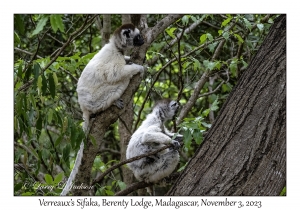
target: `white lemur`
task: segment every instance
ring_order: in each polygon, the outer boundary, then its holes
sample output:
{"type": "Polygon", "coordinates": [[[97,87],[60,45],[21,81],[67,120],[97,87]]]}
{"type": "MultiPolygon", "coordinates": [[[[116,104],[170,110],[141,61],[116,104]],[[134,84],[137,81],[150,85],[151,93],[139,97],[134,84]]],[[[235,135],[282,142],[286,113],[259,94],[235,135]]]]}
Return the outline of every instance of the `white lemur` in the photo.
{"type": "MultiPolygon", "coordinates": [[[[130,62],[130,57],[124,55],[124,52],[136,46],[140,46],[144,44],[144,40],[139,31],[133,24],[125,24],[117,28],[107,44],[92,58],[84,69],[78,81],[77,87],[78,99],[83,115],[84,122],[83,127],[84,131],[88,134],[90,117],[108,108],[114,103],[118,108],[122,109],[124,106],[121,97],[127,87],[132,76],[138,73],[143,74],[144,70],[143,66],[130,62]]],[[[62,195],[66,195],[69,191],[76,174],[81,163],[83,153],[84,143],[82,142],[76,158],[74,167],[66,184],[61,194],[62,195]]]]}
{"type": "Polygon", "coordinates": [[[154,155],[137,160],[127,164],[129,168],[133,171],[135,177],[140,181],[155,183],[160,180],[169,175],[173,172],[179,161],[179,155],[178,150],[181,144],[177,142],[182,140],[183,136],[179,134],[172,141],[172,139],[175,134],[168,131],[164,124],[168,120],[172,119],[175,115],[180,105],[175,101],[165,99],[160,101],[154,106],[153,110],[142,123],[140,127],[135,131],[130,140],[127,148],[126,155],[127,159],[154,151],[166,145],[170,144],[174,145],[170,148],[166,149],[161,152],[154,155]]]}

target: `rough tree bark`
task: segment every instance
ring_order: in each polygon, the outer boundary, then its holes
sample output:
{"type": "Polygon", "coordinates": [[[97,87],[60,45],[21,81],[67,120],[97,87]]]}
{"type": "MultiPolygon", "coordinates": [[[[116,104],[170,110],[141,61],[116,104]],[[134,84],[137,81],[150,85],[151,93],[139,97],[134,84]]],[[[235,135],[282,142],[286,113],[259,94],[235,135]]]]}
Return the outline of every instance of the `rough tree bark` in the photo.
{"type": "Polygon", "coordinates": [[[109,40],[111,33],[111,15],[109,14],[104,14],[103,17],[103,26],[101,36],[102,34],[102,39],[101,43],[102,47],[107,43],[109,42],[109,40]]]}
{"type": "MultiPolygon", "coordinates": [[[[110,125],[116,121],[124,112],[126,110],[119,110],[116,106],[112,106],[100,114],[96,117],[91,128],[90,134],[94,137],[96,145],[93,145],[90,140],[87,141],[84,148],[82,162],[80,166],[77,174],[75,178],[75,186],[90,186],[91,182],[91,169],[93,165],[94,160],[98,152],[101,147],[105,133],[110,125]]],[[[173,13],[172,15],[168,15],[156,24],[154,27],[150,28],[147,27],[147,23],[142,22],[146,18],[141,18],[140,26],[140,30],[143,35],[145,40],[145,44],[138,48],[138,50],[134,50],[131,56],[132,60],[136,63],[142,65],[144,60],[145,55],[148,48],[158,35],[165,30],[165,28],[183,16],[183,14],[178,15],[173,13]]],[[[142,78],[140,75],[135,75],[131,80],[129,85],[122,96],[122,99],[126,107],[129,104],[134,94],[138,88],[142,78]]],[[[77,189],[73,191],[74,195],[78,196],[85,195],[89,195],[89,191],[86,189],[77,189]]]]}
{"type": "MultiPolygon", "coordinates": [[[[129,103],[126,107],[124,107],[126,111],[121,115],[119,119],[118,128],[120,139],[120,152],[121,156],[120,161],[122,161],[126,160],[126,152],[127,146],[130,140],[130,138],[132,134],[131,130],[133,123],[134,110],[133,109],[133,98],[132,98],[129,103]]],[[[130,185],[134,182],[134,178],[133,174],[129,168],[125,166],[121,167],[123,178],[123,180],[126,185],[130,185]]],[[[123,14],[122,17],[122,24],[131,23],[131,16],[128,14],[123,14]]],[[[133,25],[137,26],[137,23],[133,25]]],[[[139,22],[139,20],[136,21],[139,22]]]]}
{"type": "Polygon", "coordinates": [[[262,196],[273,195],[279,195],[281,191],[286,184],[286,15],[281,15],[274,23],[259,50],[247,69],[241,77],[238,83],[227,99],[213,125],[205,137],[204,141],[193,158],[190,161],[181,175],[168,193],[168,195],[199,195],[203,196],[214,195],[221,195],[225,196],[234,195],[262,196]]]}

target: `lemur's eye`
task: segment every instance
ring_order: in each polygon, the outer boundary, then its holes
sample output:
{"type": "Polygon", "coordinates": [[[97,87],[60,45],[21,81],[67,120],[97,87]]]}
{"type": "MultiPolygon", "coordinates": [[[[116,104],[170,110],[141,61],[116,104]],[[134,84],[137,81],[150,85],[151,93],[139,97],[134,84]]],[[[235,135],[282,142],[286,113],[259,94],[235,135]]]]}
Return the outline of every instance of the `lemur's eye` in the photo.
{"type": "Polygon", "coordinates": [[[171,107],[173,107],[177,105],[177,102],[172,102],[171,107]]]}
{"type": "Polygon", "coordinates": [[[129,35],[131,31],[132,30],[128,29],[124,31],[123,34],[124,36],[125,34],[127,38],[131,38],[130,37],[129,35]]]}

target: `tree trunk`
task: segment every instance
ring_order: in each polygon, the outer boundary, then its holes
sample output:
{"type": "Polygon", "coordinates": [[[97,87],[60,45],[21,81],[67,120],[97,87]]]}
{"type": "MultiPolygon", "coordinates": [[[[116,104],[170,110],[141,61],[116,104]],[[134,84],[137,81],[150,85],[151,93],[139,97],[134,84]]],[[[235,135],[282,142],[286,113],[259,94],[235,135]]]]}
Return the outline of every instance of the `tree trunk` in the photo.
{"type": "Polygon", "coordinates": [[[102,42],[101,40],[102,47],[109,42],[110,37],[111,33],[111,16],[110,14],[107,14],[103,15],[103,22],[102,35],[101,33],[102,37],[102,42]]]}
{"type": "Polygon", "coordinates": [[[181,175],[168,193],[168,195],[199,195],[204,196],[215,195],[230,196],[228,195],[269,196],[279,195],[286,183],[286,15],[281,15],[275,22],[259,50],[246,71],[244,72],[235,88],[228,97],[213,125],[205,137],[204,141],[193,158],[190,161],[181,175]]]}

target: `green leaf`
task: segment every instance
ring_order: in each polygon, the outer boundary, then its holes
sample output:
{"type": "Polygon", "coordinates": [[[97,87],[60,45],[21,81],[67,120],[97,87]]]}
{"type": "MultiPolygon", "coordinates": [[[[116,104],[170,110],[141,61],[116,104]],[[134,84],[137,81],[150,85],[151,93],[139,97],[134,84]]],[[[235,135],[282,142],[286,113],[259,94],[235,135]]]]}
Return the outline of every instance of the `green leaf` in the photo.
{"type": "Polygon", "coordinates": [[[38,90],[38,94],[40,95],[42,90],[42,78],[41,74],[38,78],[37,83],[38,90]]]}
{"type": "Polygon", "coordinates": [[[207,66],[207,67],[209,70],[213,70],[216,64],[214,63],[216,62],[209,62],[207,66]]]}
{"type": "Polygon", "coordinates": [[[210,108],[212,111],[216,111],[218,108],[219,110],[218,103],[219,105],[218,96],[212,104],[210,108]]]}
{"type": "Polygon", "coordinates": [[[54,32],[56,33],[58,29],[62,32],[64,32],[64,26],[61,16],[63,15],[57,14],[53,14],[51,15],[50,16],[50,20],[51,26],[54,32]]]}
{"type": "Polygon", "coordinates": [[[57,184],[62,181],[64,172],[60,172],[62,173],[57,174],[54,179],[54,184],[57,184]]]}
{"type": "Polygon", "coordinates": [[[193,16],[191,16],[191,19],[194,21],[192,22],[197,22],[197,18],[193,16]]]}
{"type": "Polygon", "coordinates": [[[56,140],[54,144],[55,147],[57,147],[61,142],[63,138],[63,134],[61,134],[56,140]]]}
{"type": "Polygon", "coordinates": [[[210,52],[214,52],[216,45],[217,47],[218,42],[215,42],[208,45],[208,47],[210,52]]]}
{"type": "Polygon", "coordinates": [[[240,35],[238,34],[234,34],[234,36],[238,39],[238,43],[239,45],[244,42],[244,41],[240,35]]]}
{"type": "Polygon", "coordinates": [[[209,33],[207,33],[207,39],[208,37],[209,41],[212,41],[213,40],[213,36],[209,33]]]}
{"type": "Polygon", "coordinates": [[[16,184],[14,187],[14,192],[16,192],[21,189],[24,184],[24,183],[21,182],[21,183],[16,184]]]}
{"type": "Polygon", "coordinates": [[[233,74],[235,76],[236,76],[237,64],[236,62],[232,61],[229,66],[230,70],[233,74]]]}
{"type": "Polygon", "coordinates": [[[271,24],[275,23],[274,22],[272,18],[270,18],[270,20],[269,18],[267,22],[271,24]]]}
{"type": "Polygon", "coordinates": [[[62,155],[63,153],[63,155],[62,159],[67,163],[69,163],[69,159],[70,151],[71,148],[70,145],[66,145],[66,147],[64,147],[63,151],[62,155]]]}
{"type": "Polygon", "coordinates": [[[183,140],[185,147],[189,149],[191,145],[192,139],[192,135],[189,129],[185,130],[183,134],[184,138],[183,137],[184,141],[183,140]]]}
{"type": "Polygon", "coordinates": [[[247,28],[251,31],[252,26],[250,22],[245,18],[243,18],[245,24],[247,28]]]}
{"type": "Polygon", "coordinates": [[[56,33],[58,29],[58,25],[56,23],[55,16],[57,15],[51,15],[50,18],[50,23],[52,28],[55,33],[56,33]]]}
{"type": "Polygon", "coordinates": [[[54,100],[56,93],[55,81],[54,83],[54,81],[53,74],[49,75],[48,81],[49,83],[49,88],[51,96],[54,100]]]}
{"type": "Polygon", "coordinates": [[[215,66],[219,71],[222,65],[220,61],[216,61],[218,62],[215,62],[215,66]]]}
{"type": "Polygon", "coordinates": [[[25,30],[24,23],[22,17],[22,15],[18,14],[17,14],[13,17],[15,17],[16,24],[15,25],[16,28],[21,35],[24,35],[25,30]]]}
{"type": "Polygon", "coordinates": [[[22,70],[22,61],[19,65],[17,75],[21,80],[22,78],[23,73],[22,70]]]}
{"type": "Polygon", "coordinates": [[[201,123],[204,127],[208,128],[212,127],[210,126],[212,125],[205,122],[201,122],[201,123]]]}
{"type": "Polygon", "coordinates": [[[166,28],[166,32],[169,33],[167,34],[173,38],[175,38],[174,31],[178,28],[173,28],[175,27],[167,29],[166,28]]]}
{"type": "Polygon", "coordinates": [[[223,30],[218,30],[219,37],[223,32],[223,30]]]}
{"type": "Polygon", "coordinates": [[[207,109],[202,112],[202,116],[206,117],[206,115],[207,117],[210,111],[210,109],[207,109]]]}
{"type": "Polygon", "coordinates": [[[227,32],[225,32],[221,35],[227,40],[229,39],[229,34],[230,36],[229,32],[225,31],[227,32]]]}
{"type": "Polygon", "coordinates": [[[257,23],[257,28],[261,31],[263,31],[264,27],[264,25],[260,23],[258,25],[257,23]]]}
{"type": "Polygon", "coordinates": [[[186,166],[188,162],[186,162],[185,165],[184,165],[177,170],[177,172],[179,172],[185,169],[186,166]]]}
{"type": "Polygon", "coordinates": [[[231,21],[232,17],[228,17],[227,19],[222,22],[221,27],[224,27],[231,21]]]}
{"type": "Polygon", "coordinates": [[[31,35],[32,36],[33,36],[40,33],[43,29],[47,22],[49,17],[48,16],[44,16],[44,17],[40,19],[36,27],[36,28],[31,35]]]}
{"type": "Polygon", "coordinates": [[[39,138],[42,128],[42,124],[43,120],[41,114],[39,114],[39,117],[37,121],[36,122],[36,129],[37,135],[39,138]]]}
{"type": "Polygon", "coordinates": [[[209,61],[208,60],[204,60],[203,63],[204,67],[207,68],[208,68],[209,61]]]}
{"type": "Polygon", "coordinates": [[[51,109],[49,109],[47,113],[47,121],[50,125],[51,124],[53,117],[53,110],[51,109]]]}
{"type": "Polygon", "coordinates": [[[201,34],[200,40],[200,44],[202,44],[206,41],[207,37],[207,34],[203,34],[202,36],[201,34]]]}
{"type": "Polygon", "coordinates": [[[106,195],[111,196],[115,195],[114,194],[114,192],[110,190],[105,190],[106,195]]]}
{"type": "Polygon", "coordinates": [[[54,82],[57,87],[58,84],[58,80],[57,76],[55,72],[53,72],[52,77],[53,75],[54,82]]]}
{"type": "MultiPolygon", "coordinates": [[[[195,141],[198,145],[202,142],[203,138],[202,132],[200,130],[196,130],[193,132],[193,136],[195,141]]],[[[204,123],[203,121],[202,123],[204,123]]]]}
{"type": "Polygon", "coordinates": [[[50,185],[53,184],[53,180],[51,176],[52,175],[46,174],[44,176],[46,183],[50,185]]]}
{"type": "Polygon", "coordinates": [[[42,76],[42,86],[41,91],[42,89],[42,95],[46,95],[47,91],[47,81],[45,76],[44,75],[43,73],[42,76]]]}
{"type": "Polygon", "coordinates": [[[195,59],[192,60],[194,60],[193,67],[194,65],[194,70],[200,69],[200,64],[199,60],[195,59]]]}
{"type": "Polygon", "coordinates": [[[19,44],[21,44],[21,41],[18,34],[15,32],[14,33],[14,43],[19,44]]]}
{"type": "Polygon", "coordinates": [[[34,66],[33,70],[34,78],[33,84],[36,85],[36,84],[38,80],[40,71],[40,67],[38,63],[35,63],[34,66]]]}
{"type": "Polygon", "coordinates": [[[243,60],[242,59],[243,67],[246,68],[248,67],[248,64],[243,60]]]}
{"type": "Polygon", "coordinates": [[[189,21],[189,16],[188,15],[184,15],[182,18],[182,23],[185,25],[187,25],[189,21]]]}
{"type": "Polygon", "coordinates": [[[122,190],[126,189],[126,184],[123,182],[119,180],[118,179],[117,184],[120,188],[120,190],[122,190]]]}
{"type": "Polygon", "coordinates": [[[21,194],[23,195],[21,196],[30,196],[34,194],[33,192],[26,192],[21,194]]]}

